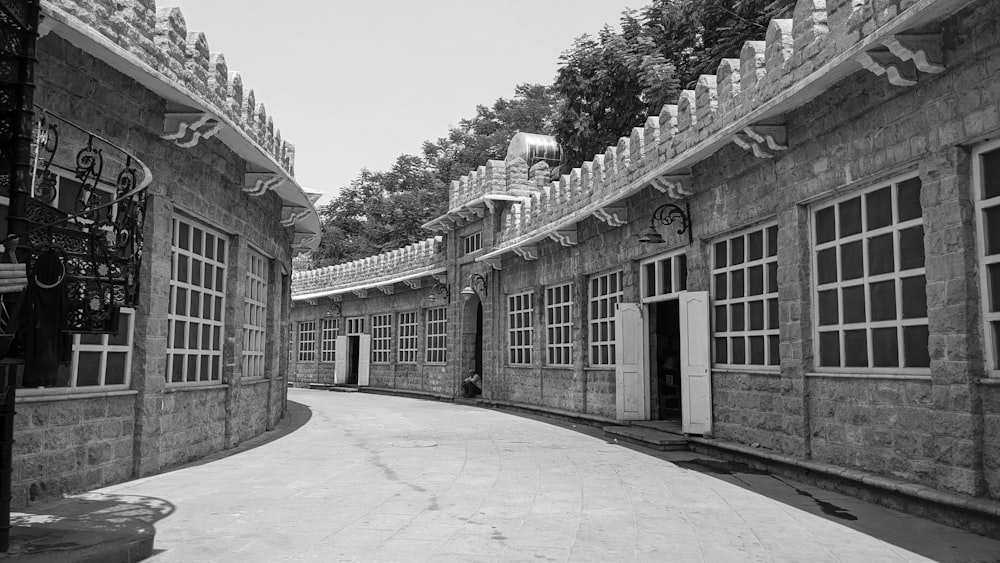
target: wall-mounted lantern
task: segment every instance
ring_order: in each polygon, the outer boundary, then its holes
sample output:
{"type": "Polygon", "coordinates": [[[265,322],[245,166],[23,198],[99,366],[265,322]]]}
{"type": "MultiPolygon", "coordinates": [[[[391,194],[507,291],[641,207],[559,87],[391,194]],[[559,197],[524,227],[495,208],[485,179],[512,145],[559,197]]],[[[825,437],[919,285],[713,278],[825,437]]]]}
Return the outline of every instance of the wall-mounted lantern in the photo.
{"type": "Polygon", "coordinates": [[[467,298],[478,293],[483,295],[487,295],[487,279],[483,275],[476,273],[470,275],[466,286],[462,289],[461,294],[467,298]]]}
{"type": "Polygon", "coordinates": [[[641,243],[660,244],[665,242],[663,238],[656,229],[656,223],[663,225],[669,225],[679,221],[681,227],[677,230],[677,234],[688,233],[689,244],[693,242],[693,237],[691,225],[689,204],[685,201],[685,208],[681,209],[678,205],[671,203],[667,203],[660,206],[653,212],[649,226],[645,232],[638,238],[641,243]]]}

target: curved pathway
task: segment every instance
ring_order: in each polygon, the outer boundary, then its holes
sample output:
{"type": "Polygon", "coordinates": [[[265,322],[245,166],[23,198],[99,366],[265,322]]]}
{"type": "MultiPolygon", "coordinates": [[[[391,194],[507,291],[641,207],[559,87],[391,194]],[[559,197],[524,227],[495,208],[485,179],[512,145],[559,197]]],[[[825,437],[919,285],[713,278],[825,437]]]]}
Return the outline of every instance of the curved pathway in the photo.
{"type": "Polygon", "coordinates": [[[1000,543],[819,489],[760,474],[733,472],[734,467],[686,452],[652,454],[605,441],[595,429],[558,425],[492,410],[447,403],[356,393],[337,393],[289,389],[293,417],[312,416],[300,429],[250,450],[183,469],[102,489],[95,494],[149,496],[172,503],[175,511],[156,524],[155,562],[180,561],[601,561],[986,561],[1000,557],[1000,543]]]}

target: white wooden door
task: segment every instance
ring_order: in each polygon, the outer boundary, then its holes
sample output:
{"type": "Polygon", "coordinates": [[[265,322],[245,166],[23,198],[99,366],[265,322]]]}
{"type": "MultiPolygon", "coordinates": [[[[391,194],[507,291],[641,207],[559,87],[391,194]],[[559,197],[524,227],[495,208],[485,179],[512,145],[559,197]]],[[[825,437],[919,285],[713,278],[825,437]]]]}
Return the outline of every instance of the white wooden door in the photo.
{"type": "Polygon", "coordinates": [[[363,334],[360,337],[359,366],[358,367],[358,386],[370,386],[371,335],[363,334]]]}
{"type": "Polygon", "coordinates": [[[347,368],[349,353],[347,336],[337,336],[335,344],[335,367],[334,380],[335,384],[346,384],[347,380],[347,368]]]}
{"type": "Polygon", "coordinates": [[[646,385],[644,353],[643,322],[639,303],[618,303],[615,317],[616,357],[616,403],[618,420],[648,420],[648,413],[644,412],[646,403],[646,385]]]}
{"type": "Polygon", "coordinates": [[[709,434],[712,429],[712,398],[711,394],[709,300],[708,292],[682,292],[680,296],[681,370],[682,404],[682,432],[690,434],[709,434]]]}

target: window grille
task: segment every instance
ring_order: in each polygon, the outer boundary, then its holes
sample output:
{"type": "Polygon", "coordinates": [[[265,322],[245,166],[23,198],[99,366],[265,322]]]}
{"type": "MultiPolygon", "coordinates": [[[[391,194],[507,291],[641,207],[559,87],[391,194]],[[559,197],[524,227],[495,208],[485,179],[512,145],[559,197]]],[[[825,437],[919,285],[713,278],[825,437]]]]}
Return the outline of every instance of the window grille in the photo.
{"type": "Polygon", "coordinates": [[[508,335],[509,365],[528,365],[532,363],[533,312],[533,292],[527,292],[508,296],[508,335]]]}
{"type": "Polygon", "coordinates": [[[546,353],[548,365],[566,366],[572,364],[572,284],[564,284],[557,286],[546,288],[545,292],[546,330],[546,353]]]}
{"type": "Polygon", "coordinates": [[[262,254],[251,248],[248,252],[248,261],[245,279],[244,314],[243,371],[243,377],[252,378],[266,377],[265,364],[265,352],[268,318],[267,314],[269,259],[262,254]]]}
{"type": "Polygon", "coordinates": [[[399,313],[398,324],[398,362],[411,364],[417,361],[418,342],[417,331],[417,312],[406,312],[404,313],[399,313]]]}
{"type": "Polygon", "coordinates": [[[443,307],[426,310],[426,362],[436,364],[445,363],[447,355],[447,308],[443,307]]]}
{"type": "Polygon", "coordinates": [[[339,331],[339,319],[321,319],[321,342],[320,361],[324,363],[332,363],[336,361],[336,341],[339,331]]]}
{"type": "Polygon", "coordinates": [[[298,324],[298,354],[297,356],[298,362],[311,362],[316,360],[316,321],[300,321],[298,324]]]}
{"type": "Polygon", "coordinates": [[[614,366],[616,361],[615,332],[615,320],[616,306],[622,299],[622,282],[623,274],[621,270],[614,272],[590,277],[589,310],[590,342],[590,355],[589,362],[591,366],[608,367],[614,366]]]}
{"type": "Polygon", "coordinates": [[[392,314],[381,314],[372,316],[372,346],[371,350],[373,363],[389,363],[390,359],[391,345],[391,326],[392,314]]]}

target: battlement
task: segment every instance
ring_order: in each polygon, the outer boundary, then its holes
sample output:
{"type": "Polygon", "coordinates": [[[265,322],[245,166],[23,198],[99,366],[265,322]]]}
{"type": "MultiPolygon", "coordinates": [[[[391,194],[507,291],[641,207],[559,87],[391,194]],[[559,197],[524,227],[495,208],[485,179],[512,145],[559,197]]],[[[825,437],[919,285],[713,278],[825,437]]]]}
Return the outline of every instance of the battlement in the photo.
{"type": "MultiPolygon", "coordinates": [[[[189,31],[181,9],[174,7],[157,7],[155,0],[122,0],[115,2],[96,0],[43,0],[43,17],[67,17],[68,24],[82,32],[78,23],[99,34],[193,96],[197,98],[217,116],[224,116],[272,157],[290,177],[294,177],[295,147],[281,137],[263,103],[258,103],[254,91],[245,87],[238,72],[230,72],[224,56],[210,51],[206,37],[202,32],[189,31]]],[[[203,128],[202,138],[216,133],[202,121],[196,125],[186,124],[191,129],[203,128]]],[[[40,28],[45,32],[47,23],[43,20],[40,28]]]]}
{"type": "Polygon", "coordinates": [[[446,254],[444,250],[442,237],[432,237],[422,241],[388,252],[342,264],[306,271],[297,271],[292,273],[292,297],[313,295],[318,293],[331,294],[358,288],[377,287],[400,279],[416,277],[423,272],[432,272],[446,267],[446,254]]]}

